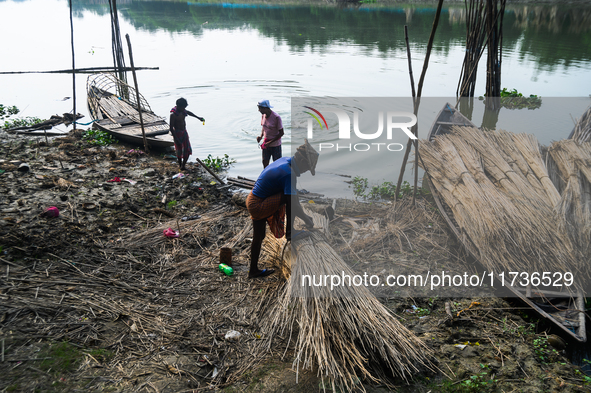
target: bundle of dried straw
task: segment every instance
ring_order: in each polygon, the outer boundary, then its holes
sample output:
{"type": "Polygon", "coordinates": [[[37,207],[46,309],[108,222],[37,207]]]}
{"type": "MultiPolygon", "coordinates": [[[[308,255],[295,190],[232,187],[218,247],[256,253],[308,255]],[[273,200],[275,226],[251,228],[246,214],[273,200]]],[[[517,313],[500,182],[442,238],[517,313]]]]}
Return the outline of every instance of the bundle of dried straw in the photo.
{"type": "Polygon", "coordinates": [[[572,139],[576,140],[576,141],[581,143],[583,142],[587,142],[591,141],[591,105],[577,122],[574,128],[573,133],[572,139]]]}
{"type": "MultiPolygon", "coordinates": [[[[566,207],[572,205],[565,202],[550,179],[536,139],[529,135],[514,135],[504,132],[483,131],[468,127],[455,127],[450,135],[439,136],[432,142],[423,143],[420,151],[422,162],[437,190],[450,208],[462,232],[466,234],[479,254],[480,262],[491,271],[514,271],[525,272],[548,271],[571,271],[578,276],[589,277],[591,270],[570,235],[561,230],[561,215],[554,209],[564,202],[566,207]]],[[[574,168],[565,168],[566,172],[571,173],[574,168]]]]}
{"type": "MultiPolygon", "coordinates": [[[[358,385],[360,378],[387,383],[389,377],[400,377],[406,380],[422,368],[432,368],[430,349],[386,310],[378,300],[362,285],[347,285],[331,288],[330,284],[317,286],[313,283],[326,276],[353,277],[355,274],[337,253],[330,247],[322,231],[314,231],[310,236],[293,243],[289,250],[283,253],[284,241],[268,237],[264,246],[266,253],[283,255],[280,265],[288,278],[264,326],[269,338],[265,345],[268,350],[276,336],[288,336],[288,343],[295,336],[295,355],[294,366],[296,370],[317,368],[319,375],[328,379],[335,390],[336,386],[347,391],[358,385]],[[311,286],[305,277],[314,277],[311,286]]],[[[324,217],[314,213],[309,213],[314,219],[315,227],[328,228],[328,222],[324,217]]]]}
{"type": "Polygon", "coordinates": [[[557,205],[557,211],[561,219],[562,228],[570,237],[589,260],[591,247],[590,243],[591,223],[591,142],[579,143],[571,139],[552,143],[549,149],[551,157],[556,165],[565,184],[561,199],[557,205]]]}

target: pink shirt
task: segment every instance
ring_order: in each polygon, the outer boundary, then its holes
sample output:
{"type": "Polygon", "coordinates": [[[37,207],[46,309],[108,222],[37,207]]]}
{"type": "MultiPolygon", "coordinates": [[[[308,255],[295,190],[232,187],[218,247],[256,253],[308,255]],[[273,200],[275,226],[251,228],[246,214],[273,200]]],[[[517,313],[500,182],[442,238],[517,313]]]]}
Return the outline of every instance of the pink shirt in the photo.
{"type": "MultiPolygon", "coordinates": [[[[264,140],[270,140],[274,138],[279,135],[279,130],[283,129],[282,121],[280,116],[276,112],[271,111],[270,117],[266,117],[266,115],[262,115],[261,124],[263,126],[264,140]]],[[[280,138],[274,142],[270,144],[265,144],[266,146],[271,147],[281,146],[281,138],[280,138]]]]}

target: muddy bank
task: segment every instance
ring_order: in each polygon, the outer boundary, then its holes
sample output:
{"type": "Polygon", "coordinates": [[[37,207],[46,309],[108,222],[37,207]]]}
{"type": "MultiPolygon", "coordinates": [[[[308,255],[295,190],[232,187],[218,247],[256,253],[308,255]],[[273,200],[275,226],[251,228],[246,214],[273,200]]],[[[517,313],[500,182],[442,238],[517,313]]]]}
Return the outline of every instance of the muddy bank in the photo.
{"type": "MultiPolygon", "coordinates": [[[[329,387],[313,372],[299,372],[297,385],[286,337],[274,340],[268,352],[260,351],[267,344],[260,324],[282,281],[276,276],[253,280],[246,279],[251,232],[250,220],[241,200],[195,165],[181,178],[172,179],[179,170],[172,157],[143,154],[124,146],[97,147],[87,144],[76,131],[66,138],[36,140],[1,135],[0,192],[0,335],[5,347],[0,388],[9,391],[160,391],[226,391],[303,392],[318,391],[329,387]],[[232,247],[235,273],[231,278],[218,273],[217,266],[220,247],[232,247]],[[41,214],[49,205],[59,208],[59,217],[53,218],[41,214]],[[179,238],[166,238],[162,232],[169,227],[180,232],[179,238]]],[[[525,320],[519,305],[498,298],[386,297],[381,300],[400,321],[435,350],[438,372],[419,374],[409,381],[393,380],[381,386],[359,381],[368,391],[381,392],[396,386],[400,391],[500,391],[589,391],[585,377],[563,356],[561,347],[533,321],[525,320]]],[[[404,266],[416,273],[443,266],[449,271],[466,272],[467,264],[427,196],[413,209],[406,201],[399,204],[362,204],[351,201],[336,201],[336,218],[331,225],[333,247],[360,273],[366,260],[388,269],[390,265],[404,266]]],[[[323,200],[315,200],[316,209],[322,209],[323,200]]],[[[263,267],[271,267],[270,258],[262,261],[263,267]]]]}

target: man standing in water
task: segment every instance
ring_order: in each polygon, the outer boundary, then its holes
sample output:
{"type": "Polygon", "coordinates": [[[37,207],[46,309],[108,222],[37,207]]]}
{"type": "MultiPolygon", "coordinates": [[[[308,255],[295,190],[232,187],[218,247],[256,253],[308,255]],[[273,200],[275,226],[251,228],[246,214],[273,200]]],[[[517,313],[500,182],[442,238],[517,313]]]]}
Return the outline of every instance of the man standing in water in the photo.
{"type": "Polygon", "coordinates": [[[258,265],[262,242],[265,236],[267,221],[272,232],[277,239],[285,235],[287,240],[291,240],[292,232],[295,216],[300,217],[308,228],[313,227],[313,222],[311,217],[305,214],[299,201],[296,188],[296,177],[309,170],[313,176],[319,155],[307,141],[299,147],[293,157],[280,158],[269,165],[262,171],[246,201],[246,205],[253,222],[253,238],[251,248],[251,258],[249,278],[263,277],[273,273],[274,269],[267,269],[259,270],[258,265]],[[287,228],[285,229],[285,218],[286,212],[288,221],[287,228]]]}
{"type": "Polygon", "coordinates": [[[183,98],[179,98],[176,102],[176,106],[171,109],[170,113],[170,131],[173,136],[175,148],[180,170],[186,170],[186,163],[189,157],[192,153],[192,150],[188,134],[186,130],[186,124],[185,119],[188,115],[197,118],[204,123],[205,119],[196,115],[191,112],[186,110],[188,104],[187,100],[183,98]]]}
{"type": "Polygon", "coordinates": [[[262,157],[263,167],[266,168],[269,164],[271,156],[273,157],[273,161],[275,161],[282,157],[281,144],[281,138],[284,134],[284,132],[281,117],[276,113],[270,109],[272,107],[267,99],[262,101],[258,102],[258,109],[262,116],[261,122],[262,128],[261,135],[257,137],[257,142],[263,141],[261,146],[262,150],[262,157]]]}

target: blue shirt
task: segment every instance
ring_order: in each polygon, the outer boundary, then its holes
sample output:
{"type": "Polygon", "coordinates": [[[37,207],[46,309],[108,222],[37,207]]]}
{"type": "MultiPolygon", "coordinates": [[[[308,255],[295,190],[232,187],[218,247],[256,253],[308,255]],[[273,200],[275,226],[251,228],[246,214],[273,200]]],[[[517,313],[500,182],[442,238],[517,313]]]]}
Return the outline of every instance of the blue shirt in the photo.
{"type": "Polygon", "coordinates": [[[293,162],[291,157],[283,157],[268,165],[261,173],[258,178],[252,191],[253,194],[258,197],[263,199],[282,192],[285,195],[297,195],[296,186],[296,176],[301,175],[294,160],[293,162]]]}

